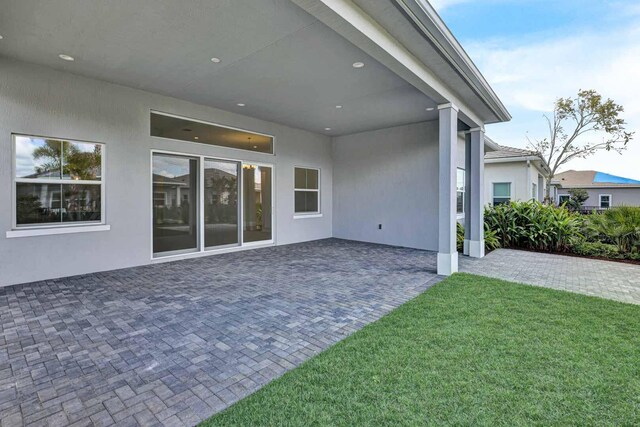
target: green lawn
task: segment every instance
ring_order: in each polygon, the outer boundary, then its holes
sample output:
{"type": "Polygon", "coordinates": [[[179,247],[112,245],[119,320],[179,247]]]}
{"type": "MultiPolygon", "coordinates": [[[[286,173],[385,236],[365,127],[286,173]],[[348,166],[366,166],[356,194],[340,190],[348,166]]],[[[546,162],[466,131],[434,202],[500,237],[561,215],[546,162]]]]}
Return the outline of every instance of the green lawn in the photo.
{"type": "Polygon", "coordinates": [[[640,425],[640,307],[606,300],[457,273],[378,321],[368,326],[204,423],[209,426],[224,425],[260,426],[265,425],[439,425],[445,424],[466,425],[640,425]]]}

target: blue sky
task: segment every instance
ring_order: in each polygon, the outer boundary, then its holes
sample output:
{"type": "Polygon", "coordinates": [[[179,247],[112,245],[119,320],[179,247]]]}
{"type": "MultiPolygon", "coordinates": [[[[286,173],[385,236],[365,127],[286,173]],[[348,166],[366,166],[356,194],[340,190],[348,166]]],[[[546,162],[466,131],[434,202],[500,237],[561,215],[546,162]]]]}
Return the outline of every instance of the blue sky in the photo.
{"type": "MultiPolygon", "coordinates": [[[[499,143],[526,148],[528,139],[545,138],[546,126],[542,115],[551,112],[555,98],[575,95],[579,89],[594,89],[624,106],[629,130],[640,130],[640,0],[431,0],[444,20],[494,88],[514,117],[511,123],[487,126],[487,133],[499,143]]],[[[569,164],[565,169],[593,169],[640,180],[640,132],[622,156],[614,153],[600,153],[588,159],[580,159],[569,164]]]]}

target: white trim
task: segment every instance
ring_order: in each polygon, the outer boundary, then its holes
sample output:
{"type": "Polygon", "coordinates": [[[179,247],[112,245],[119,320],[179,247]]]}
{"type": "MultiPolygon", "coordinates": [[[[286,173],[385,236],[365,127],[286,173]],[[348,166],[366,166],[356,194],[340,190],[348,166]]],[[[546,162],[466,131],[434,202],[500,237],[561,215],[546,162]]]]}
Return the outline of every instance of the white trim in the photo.
{"type": "Polygon", "coordinates": [[[438,110],[449,109],[449,108],[455,110],[453,111],[459,112],[459,107],[455,104],[451,102],[447,103],[438,105],[438,110]]]}
{"type": "Polygon", "coordinates": [[[454,273],[458,272],[458,252],[451,253],[437,253],[437,275],[443,275],[448,276],[454,273]]]}
{"type": "Polygon", "coordinates": [[[599,203],[598,207],[601,209],[609,209],[609,208],[613,207],[613,199],[611,194],[599,194],[598,197],[599,203]],[[602,197],[604,196],[609,198],[609,205],[607,208],[603,208],[602,205],[602,197]]]}
{"type": "Polygon", "coordinates": [[[224,149],[237,150],[241,152],[247,152],[271,156],[275,156],[276,152],[276,136],[269,134],[231,126],[213,122],[164,112],[156,110],[150,109],[149,120],[151,119],[151,114],[155,114],[194,122],[209,125],[251,134],[268,137],[272,139],[272,153],[225,146],[213,144],[209,144],[199,141],[194,141],[170,138],[158,136],[150,135],[153,138],[167,139],[167,140],[184,142],[192,144],[197,144],[200,146],[205,146],[216,147],[224,149]]]}
{"type": "Polygon", "coordinates": [[[300,219],[315,218],[319,218],[323,217],[323,214],[321,213],[312,213],[308,214],[296,214],[292,217],[296,220],[300,219]]]}
{"type": "Polygon", "coordinates": [[[103,224],[99,225],[81,225],[61,227],[37,228],[23,229],[7,231],[6,234],[6,238],[12,238],[29,237],[51,235],[68,234],[92,232],[109,231],[112,227],[107,224],[103,224]]]}

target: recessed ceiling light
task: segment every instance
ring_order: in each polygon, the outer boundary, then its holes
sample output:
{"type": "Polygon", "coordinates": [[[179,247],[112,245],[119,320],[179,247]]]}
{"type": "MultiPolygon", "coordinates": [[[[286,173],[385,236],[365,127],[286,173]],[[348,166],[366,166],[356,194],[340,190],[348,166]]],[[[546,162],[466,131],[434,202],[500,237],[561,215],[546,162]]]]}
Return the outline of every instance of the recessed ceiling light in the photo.
{"type": "Polygon", "coordinates": [[[64,54],[58,54],[59,58],[64,60],[67,61],[74,61],[74,58],[71,56],[64,54]]]}
{"type": "Polygon", "coordinates": [[[360,68],[364,67],[365,64],[362,62],[356,62],[351,65],[355,68],[360,68]]]}
{"type": "Polygon", "coordinates": [[[256,145],[254,145],[253,148],[256,149],[259,147],[256,145]]]}
{"type": "Polygon", "coordinates": [[[237,103],[237,106],[242,107],[246,106],[246,104],[244,103],[237,103]]]}
{"type": "Polygon", "coordinates": [[[2,34],[1,36],[0,34],[0,40],[4,39],[3,38],[2,34]]]}
{"type": "Polygon", "coordinates": [[[330,127],[326,127],[325,130],[325,131],[329,131],[332,129],[330,127]]]}
{"type": "Polygon", "coordinates": [[[428,107],[427,109],[426,107],[426,111],[432,111],[436,108],[432,107],[428,107]]]}
{"type": "Polygon", "coordinates": [[[212,57],[211,60],[211,62],[216,63],[220,63],[221,61],[221,59],[216,57],[212,57]]]}
{"type": "Polygon", "coordinates": [[[199,138],[200,137],[196,136],[195,135],[194,140],[198,140],[199,138]]]}
{"type": "Polygon", "coordinates": [[[344,107],[341,105],[336,105],[335,109],[336,107],[336,109],[340,109],[344,107]]]}

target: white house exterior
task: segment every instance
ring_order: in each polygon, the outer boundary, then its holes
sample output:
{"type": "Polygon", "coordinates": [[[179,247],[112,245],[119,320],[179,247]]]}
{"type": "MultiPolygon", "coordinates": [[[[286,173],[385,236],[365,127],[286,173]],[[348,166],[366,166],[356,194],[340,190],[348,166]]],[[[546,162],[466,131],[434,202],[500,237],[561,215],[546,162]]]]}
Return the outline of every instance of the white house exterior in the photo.
{"type": "Polygon", "coordinates": [[[423,0],[292,0],[186,3],[167,0],[119,1],[25,0],[4,5],[0,20],[0,204],[0,286],[252,248],[334,237],[438,251],[438,273],[450,274],[458,269],[455,236],[458,168],[465,168],[465,219],[469,256],[483,257],[484,125],[509,120],[509,113],[430,5],[423,0]]]}
{"type": "Polygon", "coordinates": [[[606,209],[617,206],[640,206],[640,181],[608,174],[592,170],[577,171],[575,170],[570,170],[558,174],[557,173],[552,182],[555,192],[555,202],[559,205],[565,202],[570,196],[570,190],[575,189],[584,189],[587,193],[589,197],[583,204],[583,209],[587,210],[600,209],[606,209]]]}
{"type": "Polygon", "coordinates": [[[531,200],[544,201],[546,185],[548,181],[550,171],[545,161],[536,152],[517,148],[498,145],[495,150],[487,152],[485,156],[485,182],[484,195],[486,204],[496,204],[511,201],[526,201],[531,200]]]}

